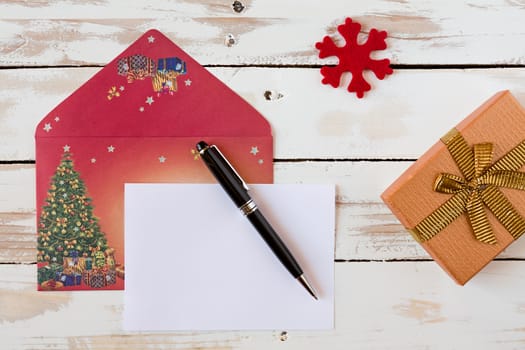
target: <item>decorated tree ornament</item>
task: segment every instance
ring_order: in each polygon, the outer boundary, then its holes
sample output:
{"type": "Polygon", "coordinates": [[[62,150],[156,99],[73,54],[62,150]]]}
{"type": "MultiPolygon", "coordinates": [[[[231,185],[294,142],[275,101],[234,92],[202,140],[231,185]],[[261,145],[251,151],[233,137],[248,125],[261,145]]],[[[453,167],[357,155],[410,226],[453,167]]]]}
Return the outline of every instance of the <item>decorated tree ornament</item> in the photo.
{"type": "Polygon", "coordinates": [[[57,263],[62,264],[65,257],[77,258],[93,249],[108,249],[107,242],[105,235],[102,231],[94,214],[90,199],[86,195],[87,189],[80,175],[75,169],[71,154],[65,153],[62,158],[56,172],[51,179],[46,202],[43,206],[39,221],[38,248],[43,251],[44,260],[55,259],[57,263]],[[83,223],[91,220],[93,224],[88,229],[92,232],[89,238],[84,232],[86,228],[83,223]],[[62,198],[67,198],[64,204],[56,205],[62,198]],[[84,203],[90,204],[86,207],[84,203]],[[49,255],[49,259],[44,258],[49,255]]]}
{"type": "Polygon", "coordinates": [[[103,251],[98,251],[95,253],[95,257],[94,264],[95,266],[100,268],[106,265],[106,257],[103,251]]]}
{"type": "Polygon", "coordinates": [[[374,28],[370,30],[367,40],[362,44],[358,44],[358,36],[361,29],[361,25],[350,18],[346,18],[345,23],[338,26],[337,29],[345,41],[345,45],[341,47],[337,46],[331,37],[325,36],[322,42],[317,42],[315,46],[319,51],[319,58],[323,58],[335,56],[340,60],[335,66],[323,66],[320,73],[323,75],[322,84],[329,84],[335,88],[339,87],[342,75],[346,72],[350,72],[353,75],[347,89],[350,92],[355,92],[358,98],[362,98],[365,92],[370,90],[371,86],[365,79],[363,75],[363,70],[372,70],[378,79],[383,80],[385,76],[394,73],[391,68],[389,59],[374,60],[369,55],[374,51],[383,50],[387,47],[386,43],[387,31],[379,31],[374,28]]]}

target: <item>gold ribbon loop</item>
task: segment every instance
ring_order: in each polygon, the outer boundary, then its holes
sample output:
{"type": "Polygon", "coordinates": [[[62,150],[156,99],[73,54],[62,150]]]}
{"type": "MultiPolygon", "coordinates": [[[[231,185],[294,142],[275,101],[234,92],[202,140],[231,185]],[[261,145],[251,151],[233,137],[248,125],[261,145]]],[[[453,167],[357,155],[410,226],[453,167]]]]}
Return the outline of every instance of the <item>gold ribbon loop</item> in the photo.
{"type": "Polygon", "coordinates": [[[447,147],[449,152],[453,158],[467,181],[471,180],[474,176],[475,172],[474,155],[472,150],[469,146],[466,141],[458,131],[455,128],[450,131],[441,139],[447,147]]]}
{"type": "Polygon", "coordinates": [[[506,170],[501,170],[499,171],[494,171],[487,174],[480,178],[480,183],[488,185],[494,185],[498,187],[513,188],[511,189],[525,190],[525,173],[521,172],[512,171],[506,170]]]}
{"type": "Polygon", "coordinates": [[[434,183],[433,189],[437,192],[449,194],[454,194],[464,189],[466,185],[461,177],[456,176],[451,174],[443,173],[439,174],[434,183]]]}
{"type": "Polygon", "coordinates": [[[502,187],[520,190],[525,190],[525,173],[517,171],[525,164],[525,140],[519,144],[495,163],[491,165],[493,154],[493,145],[489,143],[476,144],[471,148],[461,134],[455,128],[441,138],[464,177],[446,173],[438,174],[433,187],[434,191],[454,195],[413,228],[409,230],[417,241],[422,242],[429,240],[446,227],[464,212],[466,212],[475,237],[478,241],[489,244],[496,244],[497,241],[485,211],[485,206],[490,210],[515,239],[521,236],[525,231],[525,219],[521,216],[498,188],[502,187]]]}
{"type": "Polygon", "coordinates": [[[476,178],[480,177],[483,172],[490,166],[492,160],[493,154],[493,148],[491,143],[483,143],[474,145],[474,156],[475,176],[476,178]]]}

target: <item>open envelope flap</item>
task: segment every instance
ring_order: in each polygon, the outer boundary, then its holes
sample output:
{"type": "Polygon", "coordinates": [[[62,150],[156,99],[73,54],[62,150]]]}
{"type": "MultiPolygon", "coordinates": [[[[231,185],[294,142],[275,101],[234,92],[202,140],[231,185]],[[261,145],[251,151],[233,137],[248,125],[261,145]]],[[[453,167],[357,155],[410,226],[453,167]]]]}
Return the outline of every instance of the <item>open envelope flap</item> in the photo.
{"type": "Polygon", "coordinates": [[[123,282],[107,274],[105,280],[91,279],[89,273],[80,280],[73,278],[74,274],[85,273],[85,259],[95,268],[113,271],[116,265],[124,264],[124,183],[194,182],[215,182],[196,152],[195,145],[200,139],[218,145],[248,183],[273,183],[273,142],[270,125],[256,110],[158,31],[150,30],[49,113],[36,127],[36,178],[38,241],[38,261],[40,265],[53,266],[59,279],[49,285],[47,270],[39,271],[39,290],[106,289],[123,289],[123,282]],[[108,248],[112,256],[103,256],[108,248]]]}
{"type": "Polygon", "coordinates": [[[267,136],[272,133],[268,122],[252,107],[167,38],[157,30],[150,30],[53,110],[38,126],[36,132],[36,137],[85,136],[235,136],[267,136]],[[62,117],[59,124],[54,121],[56,115],[68,115],[68,119],[62,117]]]}

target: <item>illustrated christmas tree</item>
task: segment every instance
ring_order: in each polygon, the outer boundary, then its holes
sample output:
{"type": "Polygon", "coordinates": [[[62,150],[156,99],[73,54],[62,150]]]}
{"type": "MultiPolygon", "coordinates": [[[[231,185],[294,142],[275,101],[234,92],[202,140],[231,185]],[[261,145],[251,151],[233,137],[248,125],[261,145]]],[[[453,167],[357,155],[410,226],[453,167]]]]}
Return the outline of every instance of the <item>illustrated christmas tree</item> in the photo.
{"type": "Polygon", "coordinates": [[[98,251],[104,252],[108,247],[105,235],[101,230],[98,220],[93,214],[92,199],[86,196],[87,190],[85,185],[79,174],[75,169],[71,154],[65,151],[53,177],[47,194],[46,203],[42,208],[38,226],[38,261],[46,261],[62,264],[64,259],[76,251],[79,257],[92,257],[98,251]]]}

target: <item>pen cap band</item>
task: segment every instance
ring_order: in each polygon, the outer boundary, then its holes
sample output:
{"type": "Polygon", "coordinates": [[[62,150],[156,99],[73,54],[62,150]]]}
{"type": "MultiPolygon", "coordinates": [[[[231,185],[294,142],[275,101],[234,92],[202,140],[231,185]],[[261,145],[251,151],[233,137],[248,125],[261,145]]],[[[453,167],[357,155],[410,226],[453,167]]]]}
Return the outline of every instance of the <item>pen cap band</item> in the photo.
{"type": "Polygon", "coordinates": [[[256,210],[258,209],[256,203],[252,200],[251,199],[239,208],[244,215],[246,216],[251,214],[256,210]]]}

